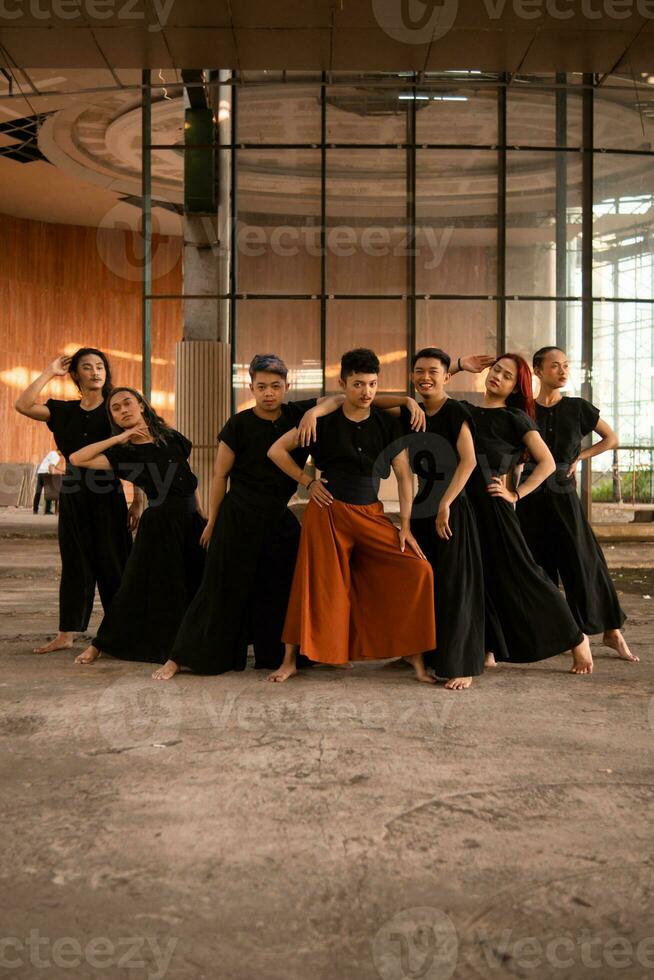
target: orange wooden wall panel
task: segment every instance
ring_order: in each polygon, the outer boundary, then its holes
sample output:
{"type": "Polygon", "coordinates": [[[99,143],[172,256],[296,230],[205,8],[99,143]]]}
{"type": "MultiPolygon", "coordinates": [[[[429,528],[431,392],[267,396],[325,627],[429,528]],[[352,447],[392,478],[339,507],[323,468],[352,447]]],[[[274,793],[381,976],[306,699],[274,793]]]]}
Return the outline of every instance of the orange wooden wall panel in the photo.
{"type": "MultiPolygon", "coordinates": [[[[4,262],[0,265],[0,421],[3,437],[0,443],[0,462],[38,462],[53,445],[48,427],[18,415],[12,406],[19,392],[60,353],[78,345],[96,346],[110,354],[114,381],[139,388],[141,381],[141,295],[138,235],[129,231],[50,224],[0,215],[0,245],[4,262]]],[[[174,421],[174,366],[175,344],[182,336],[182,307],[179,301],[154,302],[152,388],[156,408],[169,420],[174,421]]],[[[155,237],[153,244],[154,292],[180,293],[182,289],[181,239],[155,237]]],[[[69,379],[53,381],[43,392],[42,400],[52,397],[75,397],[76,391],[69,379]]]]}

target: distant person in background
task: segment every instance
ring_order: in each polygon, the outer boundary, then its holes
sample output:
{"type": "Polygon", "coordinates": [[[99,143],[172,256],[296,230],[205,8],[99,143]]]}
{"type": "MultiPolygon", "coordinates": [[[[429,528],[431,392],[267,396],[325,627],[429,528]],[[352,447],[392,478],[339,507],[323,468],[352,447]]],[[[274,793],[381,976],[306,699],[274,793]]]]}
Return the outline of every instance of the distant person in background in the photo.
{"type": "Polygon", "coordinates": [[[93,606],[96,583],[105,611],[118,590],[131,545],[130,530],[137,526],[143,507],[143,493],[128,511],[121,482],[112,472],[87,470],[83,472],[69,463],[70,455],[85,446],[110,437],[111,429],[105,401],[111,389],[110,365],[105,354],[96,348],[84,347],[69,356],[58,356],[27,388],[15,402],[16,411],[28,417],[46,423],[67,463],[61,490],[58,535],[62,566],[59,599],[60,616],[58,633],[54,639],[33,651],[40,654],[73,647],[74,634],[87,630],[93,606]],[[52,379],[65,377],[69,373],[80,393],[81,398],[71,400],[49,399],[44,403],[37,401],[42,390],[52,379]]]}
{"type": "Polygon", "coordinates": [[[52,504],[55,504],[54,512],[56,512],[56,501],[49,498],[45,491],[48,482],[47,476],[56,473],[60,458],[60,454],[56,450],[52,450],[46,455],[38,466],[36,476],[37,480],[35,493],[33,503],[33,513],[38,515],[40,502],[42,492],[44,495],[44,513],[48,514],[52,513],[52,504]]]}

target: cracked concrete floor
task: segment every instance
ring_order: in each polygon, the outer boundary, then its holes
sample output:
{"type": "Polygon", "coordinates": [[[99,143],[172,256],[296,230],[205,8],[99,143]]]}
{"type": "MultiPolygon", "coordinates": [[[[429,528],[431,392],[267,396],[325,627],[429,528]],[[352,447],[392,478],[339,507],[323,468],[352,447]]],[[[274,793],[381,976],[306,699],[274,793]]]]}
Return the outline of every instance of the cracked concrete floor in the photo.
{"type": "Polygon", "coordinates": [[[627,636],[642,664],[623,664],[595,644],[596,670],[591,678],[572,678],[564,656],[537,666],[503,667],[487,673],[470,692],[454,694],[417,685],[403,666],[368,665],[346,672],[317,668],[285,686],[270,686],[259,671],[202,680],[185,674],[168,684],[151,683],[149,667],[105,659],[88,668],[75,667],[68,651],[37,658],[29,651],[55,625],[58,558],[55,539],[4,537],[0,540],[3,829],[1,971],[13,977],[203,980],[387,980],[492,977],[639,978],[654,976],[652,828],[652,601],[652,557],[647,545],[608,548],[628,613],[627,636]]]}

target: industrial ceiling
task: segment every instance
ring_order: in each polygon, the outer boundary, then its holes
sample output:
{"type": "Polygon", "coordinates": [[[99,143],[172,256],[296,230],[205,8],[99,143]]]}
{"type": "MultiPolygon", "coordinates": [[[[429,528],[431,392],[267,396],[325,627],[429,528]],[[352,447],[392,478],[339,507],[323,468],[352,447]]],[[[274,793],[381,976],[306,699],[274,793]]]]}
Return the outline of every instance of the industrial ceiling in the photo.
{"type": "Polygon", "coordinates": [[[82,68],[114,70],[132,68],[219,67],[243,71],[269,69],[339,71],[433,71],[457,69],[510,72],[588,72],[600,75],[616,71],[638,74],[654,72],[654,0],[275,0],[37,0],[4,0],[0,6],[0,65],[27,68],[82,68]]]}

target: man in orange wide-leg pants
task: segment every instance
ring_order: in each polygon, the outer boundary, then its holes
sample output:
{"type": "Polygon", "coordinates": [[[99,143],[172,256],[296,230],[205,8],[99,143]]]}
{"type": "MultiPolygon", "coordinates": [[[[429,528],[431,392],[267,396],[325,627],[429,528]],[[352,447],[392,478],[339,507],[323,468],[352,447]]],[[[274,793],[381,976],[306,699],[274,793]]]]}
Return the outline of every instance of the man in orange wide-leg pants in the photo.
{"type": "Polygon", "coordinates": [[[268,455],[288,475],[309,488],[309,497],[283,635],[287,651],[282,665],[269,679],[283,682],[295,673],[296,647],[311,660],[337,665],[352,661],[405,657],[413,666],[419,681],[434,682],[423,664],[423,652],[436,648],[432,569],[409,530],[413,487],[408,458],[396,420],[373,405],[380,366],[374,351],[359,348],[342,355],[340,385],[346,397],[341,408],[317,421],[311,454],[322,477],[311,481],[290,455],[298,445],[298,429],[287,431],[270,449],[268,455]],[[398,480],[401,526],[399,533],[384,512],[377,493],[380,478],[388,475],[391,465],[398,480]]]}

